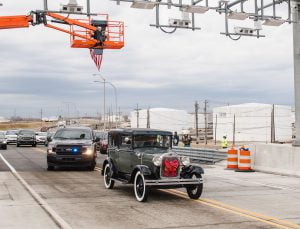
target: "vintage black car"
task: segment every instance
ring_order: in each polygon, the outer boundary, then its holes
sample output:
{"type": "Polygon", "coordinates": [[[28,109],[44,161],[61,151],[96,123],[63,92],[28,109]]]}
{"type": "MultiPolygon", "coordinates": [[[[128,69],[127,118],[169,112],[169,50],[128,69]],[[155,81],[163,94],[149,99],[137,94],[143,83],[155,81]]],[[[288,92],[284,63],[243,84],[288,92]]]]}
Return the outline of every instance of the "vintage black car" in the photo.
{"type": "Polygon", "coordinates": [[[188,157],[180,156],[172,151],[172,132],[148,129],[120,129],[110,131],[108,135],[108,157],[103,163],[102,175],[104,176],[104,184],[107,189],[113,189],[115,181],[120,181],[129,184],[133,184],[135,196],[138,201],[143,202],[147,200],[150,188],[176,188],[185,187],[190,198],[197,199],[201,196],[203,187],[202,175],[204,172],[200,166],[191,165],[188,157]]]}

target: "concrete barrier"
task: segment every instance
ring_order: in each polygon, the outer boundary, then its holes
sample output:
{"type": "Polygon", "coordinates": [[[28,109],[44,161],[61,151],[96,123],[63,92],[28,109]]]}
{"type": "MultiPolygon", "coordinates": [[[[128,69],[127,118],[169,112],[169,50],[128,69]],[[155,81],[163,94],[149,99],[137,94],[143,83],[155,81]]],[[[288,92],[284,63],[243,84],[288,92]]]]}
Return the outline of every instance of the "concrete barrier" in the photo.
{"type": "Polygon", "coordinates": [[[277,144],[254,144],[249,146],[251,153],[251,157],[252,161],[251,165],[254,170],[273,173],[285,175],[289,175],[300,176],[300,147],[294,147],[290,144],[281,145],[277,144]]]}

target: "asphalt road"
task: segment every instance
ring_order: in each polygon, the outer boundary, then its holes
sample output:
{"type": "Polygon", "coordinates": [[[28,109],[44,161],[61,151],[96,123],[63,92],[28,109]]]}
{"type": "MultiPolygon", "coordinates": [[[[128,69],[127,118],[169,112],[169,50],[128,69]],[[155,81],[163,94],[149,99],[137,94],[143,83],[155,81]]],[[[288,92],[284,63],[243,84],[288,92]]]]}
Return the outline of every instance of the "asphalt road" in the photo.
{"type": "MultiPolygon", "coordinates": [[[[11,173],[10,169],[0,157],[0,228],[58,228],[53,216],[44,210],[46,205],[72,228],[275,228],[279,227],[286,228],[300,228],[300,178],[280,176],[260,173],[244,174],[239,174],[229,171],[217,166],[204,166],[206,171],[203,197],[198,201],[189,200],[183,190],[172,191],[152,190],[147,203],[140,203],[135,200],[132,187],[117,183],[114,190],[105,190],[99,168],[92,172],[79,169],[61,169],[54,171],[46,171],[46,147],[40,146],[36,148],[28,147],[17,147],[10,145],[7,150],[0,151],[3,157],[17,172],[45,203],[39,204],[17,177],[11,173]],[[280,180],[280,184],[275,180],[280,180]]],[[[102,155],[98,160],[98,167],[101,167],[102,155]]]]}

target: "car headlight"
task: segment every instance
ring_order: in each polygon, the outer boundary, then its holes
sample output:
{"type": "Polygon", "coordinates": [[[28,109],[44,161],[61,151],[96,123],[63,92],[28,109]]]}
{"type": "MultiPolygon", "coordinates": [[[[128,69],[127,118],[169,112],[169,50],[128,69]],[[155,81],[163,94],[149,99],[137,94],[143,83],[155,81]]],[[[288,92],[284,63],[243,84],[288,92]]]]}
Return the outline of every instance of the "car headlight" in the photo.
{"type": "Polygon", "coordinates": [[[7,144],[7,141],[5,140],[2,141],[4,142],[2,143],[7,144]]]}
{"type": "Polygon", "coordinates": [[[85,146],[81,147],[83,148],[83,154],[88,155],[92,155],[94,153],[94,149],[93,146],[85,146]]]}
{"type": "Polygon", "coordinates": [[[184,166],[186,166],[190,165],[190,158],[185,156],[183,156],[182,158],[181,156],[181,161],[184,166]]]}
{"type": "Polygon", "coordinates": [[[49,145],[47,151],[48,154],[56,154],[56,149],[53,145],[49,145]]]}
{"type": "Polygon", "coordinates": [[[160,166],[162,162],[162,157],[158,155],[154,156],[152,160],[155,166],[160,166]]]}

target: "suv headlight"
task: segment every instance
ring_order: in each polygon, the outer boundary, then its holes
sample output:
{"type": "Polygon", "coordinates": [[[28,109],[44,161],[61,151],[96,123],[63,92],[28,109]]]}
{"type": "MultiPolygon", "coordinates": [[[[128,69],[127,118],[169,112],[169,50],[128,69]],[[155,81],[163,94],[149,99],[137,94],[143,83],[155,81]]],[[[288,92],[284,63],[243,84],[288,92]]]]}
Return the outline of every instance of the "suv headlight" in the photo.
{"type": "Polygon", "coordinates": [[[155,166],[160,166],[162,163],[162,157],[158,155],[154,156],[152,160],[155,166]]]}
{"type": "Polygon", "coordinates": [[[49,145],[47,151],[48,154],[56,154],[56,147],[55,149],[54,145],[49,145]]]}
{"type": "Polygon", "coordinates": [[[181,163],[185,166],[186,166],[190,165],[190,159],[191,158],[185,156],[181,157],[181,163]]]}
{"type": "Polygon", "coordinates": [[[82,149],[83,149],[82,154],[88,155],[92,155],[94,153],[94,149],[92,145],[86,145],[88,146],[83,146],[82,149]]]}

